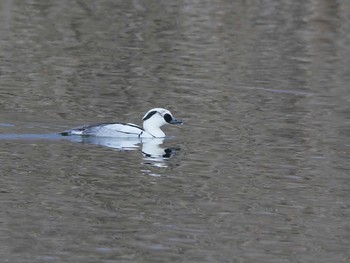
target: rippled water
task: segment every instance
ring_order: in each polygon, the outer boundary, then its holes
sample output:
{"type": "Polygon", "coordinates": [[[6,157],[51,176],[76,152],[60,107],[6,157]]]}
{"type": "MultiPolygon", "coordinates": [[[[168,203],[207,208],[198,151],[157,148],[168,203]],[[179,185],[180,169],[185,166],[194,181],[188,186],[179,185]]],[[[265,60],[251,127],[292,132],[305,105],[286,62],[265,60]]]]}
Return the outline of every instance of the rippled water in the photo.
{"type": "Polygon", "coordinates": [[[234,1],[182,1],[178,2],[134,1],[17,1],[5,0],[0,3],[0,203],[0,253],[2,262],[311,262],[348,262],[350,258],[350,185],[349,181],[350,129],[350,49],[350,1],[234,1]],[[117,120],[140,124],[143,113],[154,107],[165,107],[186,124],[180,127],[165,127],[169,138],[149,142],[68,138],[57,135],[60,131],[79,125],[117,120]]]}

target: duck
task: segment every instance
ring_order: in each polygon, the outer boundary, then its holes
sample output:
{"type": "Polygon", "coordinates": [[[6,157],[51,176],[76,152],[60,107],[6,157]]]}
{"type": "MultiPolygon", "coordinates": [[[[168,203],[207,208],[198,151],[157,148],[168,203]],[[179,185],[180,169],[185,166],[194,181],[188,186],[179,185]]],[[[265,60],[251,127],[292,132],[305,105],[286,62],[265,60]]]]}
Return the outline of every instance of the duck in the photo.
{"type": "Polygon", "coordinates": [[[166,124],[173,124],[171,125],[183,124],[183,122],[174,118],[172,114],[169,110],[162,108],[153,108],[146,113],[142,119],[143,121],[143,128],[135,124],[131,123],[115,122],[117,123],[102,123],[82,126],[74,128],[59,133],[64,136],[70,136],[74,135],[83,136],[111,137],[116,138],[165,138],[165,133],[161,129],[162,126],[166,124]]]}

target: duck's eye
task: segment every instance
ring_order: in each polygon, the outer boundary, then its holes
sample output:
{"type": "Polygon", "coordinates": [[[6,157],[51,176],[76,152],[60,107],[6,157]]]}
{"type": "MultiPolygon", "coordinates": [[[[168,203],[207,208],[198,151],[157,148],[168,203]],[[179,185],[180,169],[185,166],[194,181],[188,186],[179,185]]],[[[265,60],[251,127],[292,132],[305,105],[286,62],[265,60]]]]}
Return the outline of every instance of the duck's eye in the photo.
{"type": "Polygon", "coordinates": [[[167,113],[167,114],[164,115],[164,120],[169,123],[172,119],[172,116],[171,115],[167,113]]]}

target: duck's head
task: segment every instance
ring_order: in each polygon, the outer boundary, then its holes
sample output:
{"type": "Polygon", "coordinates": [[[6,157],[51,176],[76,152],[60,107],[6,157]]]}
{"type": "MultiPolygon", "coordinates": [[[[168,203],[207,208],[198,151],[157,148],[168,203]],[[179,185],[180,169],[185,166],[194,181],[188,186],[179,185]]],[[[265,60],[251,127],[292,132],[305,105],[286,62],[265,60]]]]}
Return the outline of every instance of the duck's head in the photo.
{"type": "Polygon", "coordinates": [[[146,113],[143,118],[143,127],[146,131],[150,133],[156,137],[165,137],[165,134],[159,128],[165,124],[182,124],[182,121],[180,121],[173,117],[173,116],[170,111],[163,108],[153,108],[146,113]]]}

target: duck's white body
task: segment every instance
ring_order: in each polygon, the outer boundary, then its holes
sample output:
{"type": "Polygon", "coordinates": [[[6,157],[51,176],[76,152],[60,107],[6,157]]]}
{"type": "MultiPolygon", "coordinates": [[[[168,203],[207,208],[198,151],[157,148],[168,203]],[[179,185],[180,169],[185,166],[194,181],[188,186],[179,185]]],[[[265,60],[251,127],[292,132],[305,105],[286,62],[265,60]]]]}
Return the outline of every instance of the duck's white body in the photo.
{"type": "Polygon", "coordinates": [[[154,108],[147,112],[143,118],[143,128],[137,125],[130,123],[105,123],[93,125],[88,125],[79,127],[63,132],[62,135],[73,135],[88,136],[109,137],[128,138],[126,137],[151,138],[161,138],[165,137],[165,133],[159,128],[167,123],[172,124],[181,124],[182,122],[175,119],[169,111],[165,109],[161,108],[154,108]]]}

